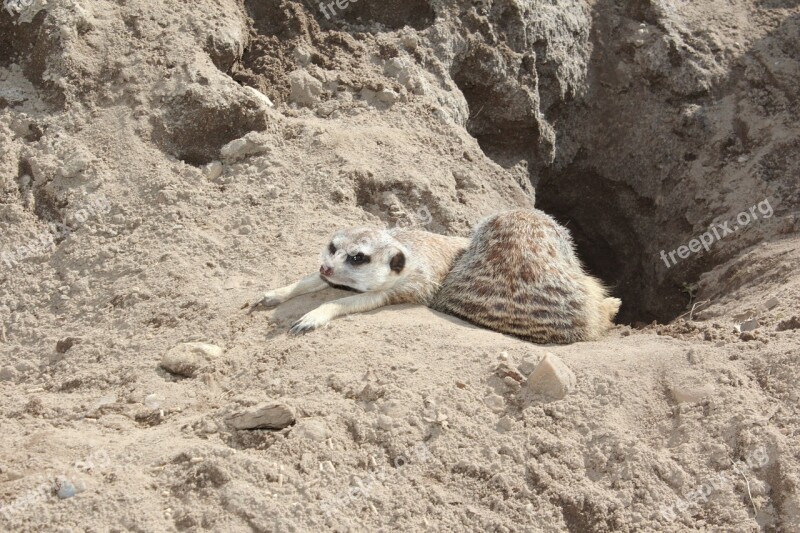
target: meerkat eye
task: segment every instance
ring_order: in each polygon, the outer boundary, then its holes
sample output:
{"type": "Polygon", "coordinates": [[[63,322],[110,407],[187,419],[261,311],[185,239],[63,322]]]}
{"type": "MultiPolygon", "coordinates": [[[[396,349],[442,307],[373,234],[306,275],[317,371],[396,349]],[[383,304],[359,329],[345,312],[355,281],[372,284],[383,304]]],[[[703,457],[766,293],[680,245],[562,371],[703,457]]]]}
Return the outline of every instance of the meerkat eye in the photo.
{"type": "Polygon", "coordinates": [[[328,250],[331,255],[333,255],[335,254],[337,249],[336,248],[332,242],[331,242],[328,247],[328,250]]]}
{"type": "Polygon", "coordinates": [[[364,263],[369,263],[370,259],[369,256],[364,255],[364,254],[360,252],[354,255],[348,255],[347,260],[350,264],[357,265],[366,264],[364,263]]]}

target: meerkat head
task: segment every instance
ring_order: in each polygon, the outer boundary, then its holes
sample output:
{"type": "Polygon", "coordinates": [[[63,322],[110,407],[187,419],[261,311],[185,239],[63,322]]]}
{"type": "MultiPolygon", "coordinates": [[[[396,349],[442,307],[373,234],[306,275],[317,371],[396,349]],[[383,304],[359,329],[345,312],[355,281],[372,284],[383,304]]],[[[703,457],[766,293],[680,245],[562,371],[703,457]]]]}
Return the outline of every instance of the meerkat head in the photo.
{"type": "Polygon", "coordinates": [[[363,292],[389,289],[398,282],[405,267],[407,250],[386,231],[372,228],[354,228],[337,231],[321,254],[320,276],[331,284],[349,287],[363,292]]]}

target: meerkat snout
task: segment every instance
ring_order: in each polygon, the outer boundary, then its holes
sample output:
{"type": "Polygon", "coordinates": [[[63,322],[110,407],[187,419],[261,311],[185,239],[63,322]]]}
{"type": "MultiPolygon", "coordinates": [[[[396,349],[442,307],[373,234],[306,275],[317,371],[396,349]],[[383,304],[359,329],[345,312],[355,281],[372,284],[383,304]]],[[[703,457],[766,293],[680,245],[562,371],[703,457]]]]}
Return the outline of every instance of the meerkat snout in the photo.
{"type": "Polygon", "coordinates": [[[328,266],[324,265],[320,266],[320,274],[324,277],[328,277],[332,276],[334,272],[332,268],[328,266]]]}

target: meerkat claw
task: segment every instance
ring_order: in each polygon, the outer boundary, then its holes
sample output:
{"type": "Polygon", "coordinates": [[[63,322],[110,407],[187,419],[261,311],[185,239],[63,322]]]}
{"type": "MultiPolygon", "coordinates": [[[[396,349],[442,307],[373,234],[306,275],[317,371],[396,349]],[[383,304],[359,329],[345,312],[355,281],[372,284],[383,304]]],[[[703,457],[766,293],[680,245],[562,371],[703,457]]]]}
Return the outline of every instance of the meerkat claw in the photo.
{"type": "Polygon", "coordinates": [[[289,333],[292,335],[301,335],[324,326],[328,323],[329,319],[316,312],[319,310],[315,310],[308,313],[292,324],[289,333]]]}
{"type": "Polygon", "coordinates": [[[248,314],[253,312],[256,309],[260,307],[267,309],[273,308],[284,302],[279,298],[272,296],[268,293],[259,300],[252,305],[249,310],[248,314]]]}
{"type": "Polygon", "coordinates": [[[317,326],[311,323],[305,322],[301,319],[293,323],[289,330],[289,334],[296,336],[303,335],[309,332],[314,330],[317,326]]]}

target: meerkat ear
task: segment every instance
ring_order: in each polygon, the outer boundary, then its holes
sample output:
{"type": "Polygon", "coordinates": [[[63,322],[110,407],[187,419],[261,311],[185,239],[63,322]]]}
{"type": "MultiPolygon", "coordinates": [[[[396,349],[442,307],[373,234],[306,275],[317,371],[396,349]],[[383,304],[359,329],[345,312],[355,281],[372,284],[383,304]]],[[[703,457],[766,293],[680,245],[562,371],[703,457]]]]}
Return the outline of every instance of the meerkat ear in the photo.
{"type": "Polygon", "coordinates": [[[393,272],[398,273],[402,271],[405,266],[406,258],[402,251],[398,251],[390,260],[390,268],[393,272]]]}

